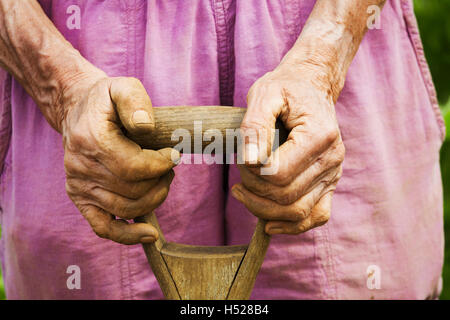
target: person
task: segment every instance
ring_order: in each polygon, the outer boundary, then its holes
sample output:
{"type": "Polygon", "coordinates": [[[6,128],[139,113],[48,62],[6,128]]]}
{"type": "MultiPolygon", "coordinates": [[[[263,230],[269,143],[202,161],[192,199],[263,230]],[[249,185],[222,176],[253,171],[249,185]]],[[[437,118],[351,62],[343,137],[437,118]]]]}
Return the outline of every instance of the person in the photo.
{"type": "Polygon", "coordinates": [[[139,243],[149,243],[159,237],[154,226],[128,221],[155,210],[167,239],[184,244],[225,245],[248,243],[258,217],[268,220],[265,231],[273,238],[251,297],[258,299],[413,299],[438,298],[443,257],[443,216],[439,153],[445,131],[423,51],[410,0],[252,0],[170,1],[118,0],[104,1],[0,0],[0,64],[7,72],[1,74],[0,158],[2,162],[1,187],[1,259],[7,299],[157,299],[163,297],[139,243]],[[243,165],[187,164],[181,160],[192,155],[173,156],[173,149],[144,150],[124,135],[121,127],[132,133],[150,132],[154,128],[153,105],[227,105],[248,108],[240,130],[262,132],[272,129],[278,117],[290,132],[287,141],[271,154],[269,140],[247,141],[243,165]],[[260,169],[277,160],[278,172],[261,176],[260,169]]]}

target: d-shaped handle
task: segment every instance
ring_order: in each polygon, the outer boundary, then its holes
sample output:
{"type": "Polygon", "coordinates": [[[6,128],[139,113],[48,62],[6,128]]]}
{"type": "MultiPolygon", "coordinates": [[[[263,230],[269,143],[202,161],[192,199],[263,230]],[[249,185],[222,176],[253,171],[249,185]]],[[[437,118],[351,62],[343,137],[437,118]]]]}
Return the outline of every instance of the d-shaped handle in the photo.
{"type": "MultiPolygon", "coordinates": [[[[222,138],[223,153],[229,151],[236,152],[237,142],[233,137],[233,133],[239,128],[246,111],[244,108],[225,106],[168,106],[154,108],[155,125],[155,129],[152,133],[136,136],[130,136],[134,141],[144,148],[157,150],[168,147],[175,147],[180,141],[182,136],[186,135],[190,140],[185,146],[189,145],[191,148],[184,148],[182,152],[194,154],[200,153],[215,139],[208,135],[220,135],[222,138]]],[[[280,143],[286,140],[287,136],[287,132],[281,123],[278,120],[275,125],[280,143]]]]}
{"type": "MultiPolygon", "coordinates": [[[[193,246],[166,242],[154,212],[135,220],[150,223],[159,231],[159,238],[155,243],[143,245],[149,263],[158,281],[164,295],[168,299],[184,300],[193,299],[203,299],[207,300],[222,299],[232,300],[249,298],[269,244],[271,237],[264,232],[265,221],[259,219],[249,245],[231,246],[193,246]]],[[[174,132],[181,129],[185,133],[189,133],[191,141],[191,149],[182,151],[193,153],[199,153],[212,141],[207,139],[201,139],[210,129],[221,133],[223,138],[223,153],[227,150],[236,151],[236,141],[231,142],[227,138],[227,129],[232,131],[239,128],[246,110],[245,108],[217,106],[181,106],[177,107],[159,107],[154,109],[155,122],[156,126],[153,134],[130,137],[144,148],[157,149],[176,146],[180,141],[172,139],[174,132]],[[201,147],[199,147],[199,134],[201,141],[201,147]],[[233,143],[234,147],[229,144],[233,143]]],[[[284,141],[287,135],[281,126],[276,125],[281,129],[280,135],[280,141],[284,141]]]]}

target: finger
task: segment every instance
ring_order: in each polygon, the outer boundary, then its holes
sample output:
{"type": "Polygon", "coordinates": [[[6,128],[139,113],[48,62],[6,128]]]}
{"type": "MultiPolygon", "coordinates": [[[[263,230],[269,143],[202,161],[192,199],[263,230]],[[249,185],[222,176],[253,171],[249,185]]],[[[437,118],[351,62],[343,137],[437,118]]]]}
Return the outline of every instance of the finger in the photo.
{"type": "Polygon", "coordinates": [[[329,219],[331,212],[331,207],[333,191],[330,191],[323,196],[312,209],[310,215],[304,219],[300,221],[296,222],[276,221],[271,221],[267,222],[265,229],[266,233],[270,235],[279,234],[290,234],[294,235],[302,233],[307,231],[311,229],[322,225],[326,223],[329,219]]]}
{"type": "Polygon", "coordinates": [[[92,189],[96,187],[100,187],[113,193],[115,193],[131,199],[137,199],[141,197],[159,182],[159,178],[150,179],[132,182],[123,180],[114,175],[99,162],[83,157],[72,157],[66,152],[65,158],[70,159],[65,166],[67,179],[70,181],[70,185],[76,189],[86,193],[86,190],[92,189]]]}
{"type": "Polygon", "coordinates": [[[116,220],[112,215],[97,207],[91,205],[87,205],[80,208],[81,213],[89,223],[94,232],[101,238],[109,239],[122,244],[131,245],[141,243],[152,243],[158,239],[158,232],[152,225],[145,223],[129,223],[123,220],[116,220]]]}
{"type": "Polygon", "coordinates": [[[330,167],[331,163],[329,162],[316,161],[304,171],[294,178],[294,180],[284,187],[273,183],[254,173],[255,168],[249,168],[243,165],[238,165],[243,185],[250,191],[262,197],[267,198],[283,205],[287,205],[293,203],[316,187],[320,182],[333,180],[339,170],[339,166],[330,167]]]}
{"type": "Polygon", "coordinates": [[[102,178],[94,178],[95,183],[96,183],[102,188],[112,193],[120,195],[124,197],[132,200],[136,200],[142,197],[146,194],[159,183],[159,178],[150,179],[133,182],[124,181],[115,176],[111,174],[106,177],[102,178]]]}
{"type": "Polygon", "coordinates": [[[153,110],[151,101],[142,83],[137,78],[123,77],[119,77],[117,78],[113,78],[110,85],[110,95],[120,119],[126,130],[133,134],[138,134],[151,132],[155,127],[153,110]]]}
{"type": "Polygon", "coordinates": [[[69,141],[66,145],[68,150],[84,150],[83,155],[97,160],[116,176],[128,181],[135,181],[156,178],[165,174],[179,162],[180,154],[177,150],[168,148],[156,151],[143,149],[137,144],[125,136],[121,129],[115,112],[109,112],[115,102],[117,111],[127,129],[133,130],[132,117],[124,115],[137,105],[143,105],[152,113],[151,104],[144,94],[145,90],[137,79],[123,78],[116,78],[111,81],[107,100],[103,97],[101,89],[97,94],[103,98],[94,101],[96,108],[92,108],[93,116],[85,116],[89,119],[95,119],[99,112],[101,117],[106,115],[105,121],[86,121],[88,128],[72,129],[69,141]],[[125,94],[126,90],[130,90],[131,95],[125,94]],[[90,132],[88,137],[86,131],[90,132]]]}
{"type": "Polygon", "coordinates": [[[179,161],[181,157],[179,152],[175,149],[169,148],[158,150],[154,150],[142,149],[136,144],[127,138],[119,130],[112,136],[110,141],[106,141],[106,137],[100,144],[102,151],[97,157],[105,167],[115,175],[127,181],[135,181],[156,178],[165,174],[171,170],[179,161]]]}
{"type": "Polygon", "coordinates": [[[136,200],[142,197],[146,194],[159,183],[159,178],[155,179],[139,181],[134,183],[121,180],[114,176],[111,176],[101,181],[101,177],[83,177],[81,174],[76,177],[72,177],[68,178],[69,183],[68,184],[69,192],[74,195],[79,194],[87,195],[93,190],[97,188],[103,189],[110,192],[131,200],[136,200]],[[116,181],[115,183],[111,183],[112,181],[116,181]]]}
{"type": "Polygon", "coordinates": [[[298,175],[316,162],[320,163],[324,169],[338,166],[344,161],[345,149],[340,136],[339,132],[320,135],[313,133],[312,129],[304,132],[297,126],[290,133],[287,141],[274,151],[269,160],[260,168],[251,168],[252,172],[260,175],[263,179],[280,186],[285,186],[292,182],[298,175]]]}
{"type": "Polygon", "coordinates": [[[295,202],[289,205],[283,205],[279,204],[274,201],[261,197],[249,191],[241,184],[237,184],[233,186],[231,191],[233,196],[239,201],[244,204],[246,208],[256,216],[265,220],[274,220],[297,221],[307,218],[309,216],[310,212],[316,201],[317,196],[320,192],[319,188],[314,189],[314,190],[295,202]]]}
{"type": "Polygon", "coordinates": [[[260,166],[269,157],[271,153],[274,136],[275,123],[284,103],[279,94],[273,95],[270,99],[270,93],[264,92],[260,87],[256,86],[250,89],[247,99],[247,110],[240,127],[240,133],[243,140],[243,149],[242,151],[244,163],[251,166],[260,166]]]}
{"type": "Polygon", "coordinates": [[[160,178],[160,181],[146,194],[142,197],[136,200],[129,199],[113,193],[104,189],[98,188],[92,190],[90,195],[95,202],[97,206],[118,217],[129,220],[146,214],[157,208],[167,197],[174,175],[173,170],[166,175],[160,178]]]}

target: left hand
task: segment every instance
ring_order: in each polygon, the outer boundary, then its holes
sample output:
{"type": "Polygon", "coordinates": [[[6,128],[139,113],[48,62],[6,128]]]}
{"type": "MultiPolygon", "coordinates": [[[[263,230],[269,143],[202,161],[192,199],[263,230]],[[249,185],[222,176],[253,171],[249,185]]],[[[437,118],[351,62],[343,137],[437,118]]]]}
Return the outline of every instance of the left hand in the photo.
{"type": "Polygon", "coordinates": [[[268,220],[265,230],[268,234],[298,234],[327,223],[330,216],[332,195],[341,176],[345,150],[338,125],[334,108],[333,89],[324,73],[312,66],[294,67],[285,63],[257,80],[250,89],[247,96],[248,108],[241,126],[241,134],[248,137],[243,152],[245,164],[239,165],[242,182],[233,186],[232,195],[246,206],[248,210],[261,219],[268,220]],[[289,132],[288,140],[272,153],[272,133],[277,118],[281,120],[289,132]],[[267,169],[272,168],[272,174],[262,174],[262,168],[267,169]]]}

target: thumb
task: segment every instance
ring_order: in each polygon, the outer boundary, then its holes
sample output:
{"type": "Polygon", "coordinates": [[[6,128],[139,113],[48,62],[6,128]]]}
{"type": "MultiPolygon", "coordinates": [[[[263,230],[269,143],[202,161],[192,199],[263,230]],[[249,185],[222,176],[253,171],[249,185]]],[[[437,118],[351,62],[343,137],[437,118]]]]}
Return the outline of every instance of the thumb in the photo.
{"type": "Polygon", "coordinates": [[[151,101],[143,85],[138,79],[129,77],[119,77],[117,78],[113,78],[110,87],[110,95],[120,119],[126,130],[132,134],[140,134],[147,133],[154,129],[154,115],[151,101]]]}

